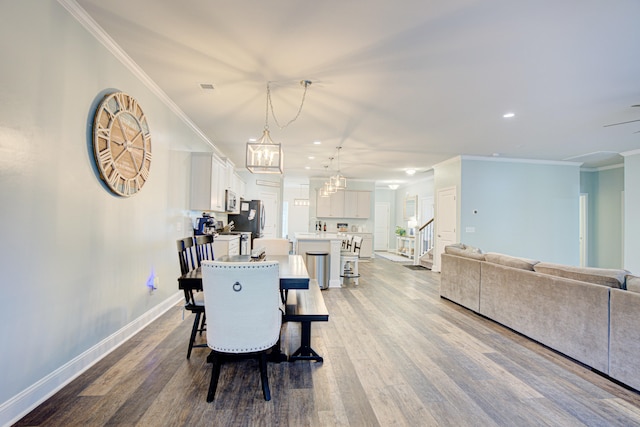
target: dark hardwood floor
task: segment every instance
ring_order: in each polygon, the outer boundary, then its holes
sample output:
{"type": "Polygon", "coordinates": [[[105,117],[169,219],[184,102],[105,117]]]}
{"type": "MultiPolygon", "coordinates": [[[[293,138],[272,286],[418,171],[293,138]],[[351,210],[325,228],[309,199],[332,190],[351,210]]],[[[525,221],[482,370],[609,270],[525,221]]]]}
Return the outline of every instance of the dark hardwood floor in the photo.
{"type": "MultiPolygon", "coordinates": [[[[312,346],[325,358],[323,363],[303,361],[268,365],[272,400],[263,401],[257,361],[245,360],[223,365],[215,402],[206,404],[205,398],[212,367],[206,363],[207,349],[194,349],[190,361],[185,358],[192,318],[179,307],[175,307],[18,422],[16,426],[90,426],[123,425],[150,426],[246,425],[325,426],[334,425],[357,426],[419,425],[472,426],[640,426],[640,395],[520,335],[439,297],[439,275],[426,270],[413,270],[381,258],[360,263],[360,285],[322,291],[330,316],[329,322],[314,324],[312,346]]],[[[283,327],[283,347],[291,354],[299,343],[299,325],[289,323],[283,327]]]]}

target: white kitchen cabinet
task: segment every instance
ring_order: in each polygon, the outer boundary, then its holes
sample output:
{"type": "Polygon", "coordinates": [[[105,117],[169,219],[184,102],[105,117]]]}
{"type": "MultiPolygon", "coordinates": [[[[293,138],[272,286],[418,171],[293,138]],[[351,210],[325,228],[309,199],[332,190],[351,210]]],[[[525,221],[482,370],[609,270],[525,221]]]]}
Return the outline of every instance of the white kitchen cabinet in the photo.
{"type": "Polygon", "coordinates": [[[321,197],[318,190],[316,209],[316,216],[319,218],[353,218],[366,219],[370,217],[371,192],[367,191],[357,191],[343,190],[332,194],[328,197],[321,197]]]}
{"type": "Polygon", "coordinates": [[[214,250],[214,256],[216,260],[223,256],[227,255],[232,256],[240,254],[240,235],[219,235],[214,238],[213,246],[214,250]]]}
{"type": "Polygon", "coordinates": [[[191,162],[191,190],[190,209],[195,210],[225,212],[225,191],[227,187],[227,172],[226,163],[221,159],[210,153],[192,153],[191,162]]]}
{"type": "Polygon", "coordinates": [[[344,218],[344,211],[345,191],[338,191],[327,197],[321,197],[318,190],[317,196],[316,215],[319,218],[344,218]]]}
{"type": "Polygon", "coordinates": [[[345,191],[344,202],[344,218],[355,218],[366,219],[370,217],[370,206],[371,196],[369,191],[345,191]]]}

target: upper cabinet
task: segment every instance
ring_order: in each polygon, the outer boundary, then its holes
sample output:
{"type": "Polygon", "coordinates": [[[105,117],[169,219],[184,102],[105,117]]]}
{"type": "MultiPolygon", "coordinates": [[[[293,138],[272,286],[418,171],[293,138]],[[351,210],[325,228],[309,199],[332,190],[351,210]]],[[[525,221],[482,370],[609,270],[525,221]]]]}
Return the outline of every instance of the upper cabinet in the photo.
{"type": "Polygon", "coordinates": [[[328,197],[322,197],[317,193],[316,216],[320,218],[356,218],[365,219],[370,217],[370,192],[366,191],[354,191],[347,190],[343,191],[338,191],[332,194],[328,197]]]}
{"type": "Polygon", "coordinates": [[[210,153],[192,153],[191,158],[191,190],[190,209],[195,210],[221,212],[225,212],[225,190],[229,189],[240,195],[244,193],[244,184],[234,170],[233,164],[210,153]]]}
{"type": "Polygon", "coordinates": [[[370,209],[371,193],[368,191],[346,191],[344,201],[344,218],[356,218],[365,219],[370,217],[370,209]]]}
{"type": "Polygon", "coordinates": [[[345,191],[338,191],[326,197],[321,197],[318,191],[317,200],[316,217],[325,217],[340,218],[344,217],[344,202],[345,198],[344,195],[345,191]]]}

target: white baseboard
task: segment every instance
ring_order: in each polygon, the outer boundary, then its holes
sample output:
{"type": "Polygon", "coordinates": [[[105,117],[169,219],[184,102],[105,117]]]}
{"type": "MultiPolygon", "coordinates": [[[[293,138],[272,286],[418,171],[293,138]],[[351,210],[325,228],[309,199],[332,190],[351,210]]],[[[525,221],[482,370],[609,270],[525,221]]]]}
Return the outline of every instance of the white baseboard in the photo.
{"type": "Polygon", "coordinates": [[[102,341],[49,374],[15,396],[0,405],[0,426],[9,426],[16,422],[107,355],[182,300],[184,296],[182,292],[178,292],[167,299],[102,341]]]}

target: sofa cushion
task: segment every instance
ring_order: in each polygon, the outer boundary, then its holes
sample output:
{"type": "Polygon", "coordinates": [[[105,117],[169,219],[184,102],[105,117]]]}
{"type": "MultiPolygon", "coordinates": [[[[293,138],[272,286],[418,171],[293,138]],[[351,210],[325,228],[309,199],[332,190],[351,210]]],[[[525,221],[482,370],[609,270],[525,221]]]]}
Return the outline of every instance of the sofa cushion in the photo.
{"type": "Polygon", "coordinates": [[[445,246],[445,253],[473,259],[481,261],[485,259],[484,255],[480,249],[460,243],[449,245],[445,246]]]}
{"type": "Polygon", "coordinates": [[[534,266],[540,261],[535,260],[517,257],[512,256],[498,253],[489,252],[485,254],[485,261],[514,268],[532,271],[534,270],[534,266]]]}
{"type": "Polygon", "coordinates": [[[579,267],[543,262],[534,265],[534,271],[542,273],[570,279],[616,288],[623,288],[625,281],[625,277],[629,272],[625,270],[596,268],[590,267],[579,267]]]}
{"type": "Polygon", "coordinates": [[[633,292],[635,292],[640,293],[640,277],[632,275],[627,275],[626,278],[626,290],[633,292]]]}

